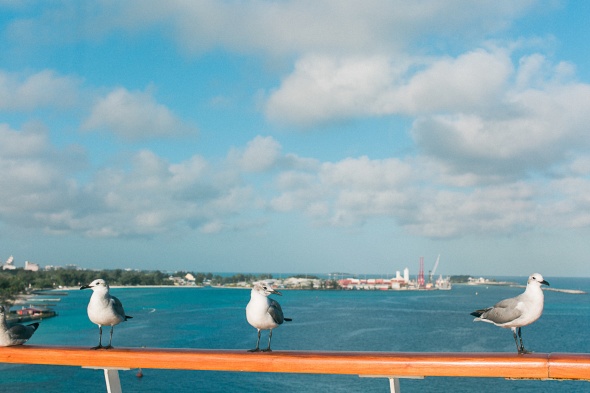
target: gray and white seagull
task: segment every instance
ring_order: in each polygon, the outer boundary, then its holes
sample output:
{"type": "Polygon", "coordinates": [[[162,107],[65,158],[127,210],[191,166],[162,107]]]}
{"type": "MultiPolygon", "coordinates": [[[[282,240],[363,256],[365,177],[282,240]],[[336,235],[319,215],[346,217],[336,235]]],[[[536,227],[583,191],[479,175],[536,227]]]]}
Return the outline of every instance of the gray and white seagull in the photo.
{"type": "Polygon", "coordinates": [[[0,346],[10,346],[21,345],[30,339],[39,326],[39,323],[35,323],[27,325],[15,324],[9,327],[6,321],[6,311],[5,307],[0,305],[0,346]]]}
{"type": "Polygon", "coordinates": [[[550,285],[543,278],[541,274],[535,273],[529,276],[525,291],[516,297],[503,300],[491,307],[472,312],[471,315],[476,316],[475,321],[481,321],[491,323],[499,327],[508,328],[512,330],[518,353],[521,354],[531,353],[524,348],[521,332],[521,328],[535,322],[542,315],[544,304],[544,295],[540,285],[550,285]]]}
{"type": "Polygon", "coordinates": [[[81,287],[80,290],[89,288],[94,290],[86,310],[90,321],[99,326],[99,344],[91,349],[98,349],[103,348],[108,349],[112,348],[112,338],[114,326],[131,318],[125,314],[122,304],[118,298],[110,295],[109,290],[109,286],[105,280],[101,279],[96,279],[89,284],[81,287]],[[111,326],[110,335],[110,340],[108,345],[103,347],[102,342],[102,326],[111,326]]]}
{"type": "Polygon", "coordinates": [[[251,298],[246,308],[246,317],[249,324],[256,328],[258,333],[256,347],[248,352],[256,352],[261,351],[259,347],[261,330],[269,330],[268,348],[261,350],[264,352],[270,352],[271,348],[272,330],[276,328],[285,321],[291,321],[291,318],[285,318],[281,307],[279,303],[273,299],[267,297],[272,294],[283,295],[278,291],[274,290],[268,283],[263,282],[255,283],[251,291],[251,298]]]}

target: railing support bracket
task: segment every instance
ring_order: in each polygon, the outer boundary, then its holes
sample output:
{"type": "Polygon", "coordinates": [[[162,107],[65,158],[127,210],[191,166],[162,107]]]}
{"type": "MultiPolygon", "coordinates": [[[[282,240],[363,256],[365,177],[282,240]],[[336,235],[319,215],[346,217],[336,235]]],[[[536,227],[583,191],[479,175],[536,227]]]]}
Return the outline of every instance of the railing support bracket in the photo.
{"type": "Polygon", "coordinates": [[[401,393],[399,380],[402,378],[405,379],[424,379],[424,377],[422,376],[397,376],[377,375],[359,375],[359,377],[364,378],[389,378],[390,393],[401,393]]]}
{"type": "Polygon", "coordinates": [[[124,371],[131,370],[128,368],[123,368],[101,367],[83,367],[81,368],[94,369],[103,369],[104,373],[105,380],[107,393],[122,393],[122,389],[119,376],[119,369],[124,371]]]}

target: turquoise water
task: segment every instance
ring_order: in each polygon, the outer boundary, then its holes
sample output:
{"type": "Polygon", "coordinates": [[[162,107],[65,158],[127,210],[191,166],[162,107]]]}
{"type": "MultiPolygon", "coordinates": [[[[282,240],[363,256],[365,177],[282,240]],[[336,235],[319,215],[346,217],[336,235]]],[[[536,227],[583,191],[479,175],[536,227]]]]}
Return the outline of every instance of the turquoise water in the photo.
{"type": "MultiPolygon", "coordinates": [[[[510,330],[483,323],[473,323],[469,312],[522,292],[522,288],[500,287],[476,287],[455,285],[451,291],[412,292],[352,291],[284,291],[282,297],[278,297],[286,316],[294,319],[274,331],[272,348],[276,351],[289,350],[452,352],[516,352],[510,330]]],[[[249,290],[205,288],[115,288],[110,291],[122,300],[127,314],[135,318],[116,327],[113,342],[116,347],[199,348],[247,350],[255,346],[257,332],[245,321],[245,307],[249,299],[249,290]]],[[[229,392],[388,392],[388,379],[371,379],[352,376],[177,371],[147,369],[142,380],[135,377],[136,370],[119,372],[124,392],[159,392],[182,391],[229,392]]],[[[546,291],[544,315],[536,323],[522,329],[526,348],[538,352],[561,352],[590,353],[590,295],[574,295],[546,291]]],[[[0,391],[37,392],[106,392],[102,371],[74,367],[11,365],[0,365],[0,391]]],[[[86,291],[70,291],[57,307],[58,317],[43,321],[29,344],[48,345],[95,346],[98,340],[98,328],[87,320],[85,309],[91,293],[86,291]]],[[[507,381],[500,379],[466,378],[427,378],[423,380],[401,380],[401,389],[403,393],[441,391],[466,392],[590,392],[590,383],[571,381],[507,381]]],[[[546,278],[553,287],[580,289],[590,292],[590,279],[546,278]]],[[[511,278],[522,283],[524,278],[511,278]]]]}

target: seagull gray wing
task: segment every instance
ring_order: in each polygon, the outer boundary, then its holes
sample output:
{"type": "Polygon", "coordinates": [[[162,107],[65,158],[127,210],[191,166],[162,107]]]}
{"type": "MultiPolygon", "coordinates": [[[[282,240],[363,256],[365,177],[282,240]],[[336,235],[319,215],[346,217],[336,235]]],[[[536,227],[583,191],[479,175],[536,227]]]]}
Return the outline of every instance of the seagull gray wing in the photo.
{"type": "Polygon", "coordinates": [[[132,318],[127,316],[126,316],[124,311],[123,306],[119,299],[117,297],[111,296],[111,303],[113,306],[115,313],[119,315],[125,320],[128,318],[132,318]]]}
{"type": "Polygon", "coordinates": [[[273,299],[269,299],[270,303],[269,307],[267,311],[271,316],[276,323],[280,325],[284,322],[284,318],[282,309],[279,303],[273,299]]]}
{"type": "Polygon", "coordinates": [[[517,308],[519,301],[518,297],[503,300],[499,302],[495,305],[482,313],[481,318],[489,320],[497,324],[502,324],[507,323],[513,321],[517,319],[522,315],[522,311],[517,308]]]}
{"type": "Polygon", "coordinates": [[[27,340],[32,337],[33,334],[38,326],[38,324],[33,324],[25,326],[20,324],[17,324],[8,329],[8,334],[12,340],[27,340]]]}

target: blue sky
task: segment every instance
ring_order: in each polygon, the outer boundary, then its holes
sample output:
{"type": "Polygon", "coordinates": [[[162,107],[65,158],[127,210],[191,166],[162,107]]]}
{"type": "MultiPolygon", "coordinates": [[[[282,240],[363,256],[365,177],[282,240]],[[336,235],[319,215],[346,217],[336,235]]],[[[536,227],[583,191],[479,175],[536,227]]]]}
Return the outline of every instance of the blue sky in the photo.
{"type": "Polygon", "coordinates": [[[428,270],[441,253],[440,274],[506,275],[589,276],[590,228],[590,79],[588,3],[560,1],[296,1],[94,1],[0,1],[0,257],[49,265],[75,264],[89,268],[124,268],[229,272],[335,272],[390,274],[407,266],[415,275],[421,255],[428,270]]]}

